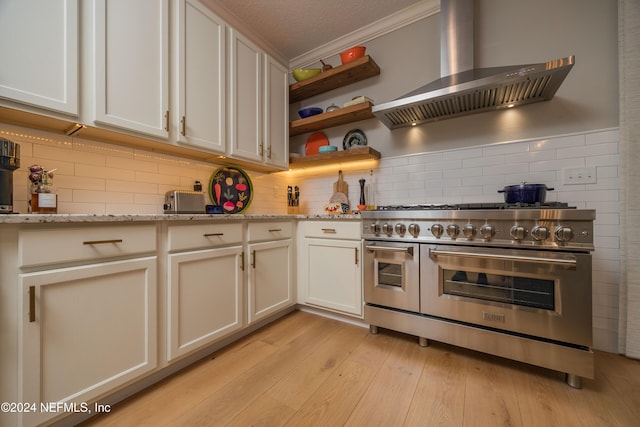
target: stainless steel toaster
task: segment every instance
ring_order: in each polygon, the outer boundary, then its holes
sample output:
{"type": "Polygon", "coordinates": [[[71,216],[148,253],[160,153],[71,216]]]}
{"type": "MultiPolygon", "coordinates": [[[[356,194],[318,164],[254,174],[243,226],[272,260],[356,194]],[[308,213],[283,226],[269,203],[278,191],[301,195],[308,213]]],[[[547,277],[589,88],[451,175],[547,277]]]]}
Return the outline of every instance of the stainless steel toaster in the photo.
{"type": "Polygon", "coordinates": [[[205,207],[204,194],[200,192],[176,190],[167,192],[165,195],[164,208],[164,214],[174,213],[205,213],[205,207]]]}

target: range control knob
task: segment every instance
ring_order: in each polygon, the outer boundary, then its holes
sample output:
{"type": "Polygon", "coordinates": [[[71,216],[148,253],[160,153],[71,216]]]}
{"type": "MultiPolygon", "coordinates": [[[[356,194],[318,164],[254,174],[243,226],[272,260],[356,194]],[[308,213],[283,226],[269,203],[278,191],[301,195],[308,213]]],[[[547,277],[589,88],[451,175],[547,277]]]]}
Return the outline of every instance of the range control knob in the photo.
{"type": "Polygon", "coordinates": [[[489,240],[493,238],[495,236],[496,232],[495,228],[491,225],[485,224],[480,229],[480,233],[484,239],[489,240]]]}
{"type": "Polygon", "coordinates": [[[555,236],[558,241],[563,242],[567,242],[571,240],[574,236],[573,230],[569,227],[559,226],[555,229],[555,236]]]}
{"type": "Polygon", "coordinates": [[[463,228],[462,232],[464,236],[468,239],[473,239],[473,238],[476,234],[476,228],[474,225],[470,224],[466,224],[463,228]]]}
{"type": "Polygon", "coordinates": [[[510,233],[514,240],[522,240],[526,237],[527,233],[527,229],[523,226],[514,225],[510,230],[510,233]]]}
{"type": "Polygon", "coordinates": [[[436,238],[440,238],[442,235],[444,231],[444,229],[442,225],[440,224],[435,224],[431,226],[431,232],[436,238]]]}
{"type": "Polygon", "coordinates": [[[381,229],[379,224],[375,223],[374,223],[372,224],[371,224],[370,228],[373,233],[377,235],[380,233],[381,229]]]}
{"type": "Polygon", "coordinates": [[[531,235],[535,241],[542,241],[546,240],[549,236],[550,232],[548,228],[544,226],[535,226],[531,231],[531,235]]]}
{"type": "Polygon", "coordinates": [[[390,224],[386,223],[382,225],[382,230],[386,235],[391,236],[393,232],[393,226],[390,224]]]}
{"type": "Polygon", "coordinates": [[[458,236],[460,229],[459,231],[459,226],[456,224],[449,224],[447,227],[447,234],[448,234],[450,238],[454,239],[458,236]]]}
{"type": "Polygon", "coordinates": [[[420,228],[418,224],[413,223],[408,226],[408,230],[410,234],[414,237],[418,237],[420,232],[420,228]]]}
{"type": "Polygon", "coordinates": [[[402,236],[404,235],[406,231],[406,227],[404,224],[400,223],[399,223],[395,225],[395,230],[398,235],[402,236]]]}

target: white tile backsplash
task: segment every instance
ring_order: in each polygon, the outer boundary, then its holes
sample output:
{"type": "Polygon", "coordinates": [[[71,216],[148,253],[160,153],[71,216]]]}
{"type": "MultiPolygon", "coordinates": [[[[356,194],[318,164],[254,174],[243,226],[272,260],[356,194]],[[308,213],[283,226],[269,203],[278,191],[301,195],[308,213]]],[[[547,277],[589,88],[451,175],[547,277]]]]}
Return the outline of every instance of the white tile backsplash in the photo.
{"type": "MultiPolygon", "coordinates": [[[[0,135],[19,144],[21,152],[21,167],[14,172],[14,210],[23,213],[27,212],[28,167],[33,164],[40,164],[47,170],[55,168],[54,181],[58,195],[58,212],[80,214],[162,214],[165,192],[173,190],[192,190],[194,181],[199,180],[206,191],[210,176],[220,165],[186,159],[164,154],[34,130],[0,123],[0,135]]],[[[286,213],[286,176],[281,174],[267,174],[247,171],[254,184],[254,194],[252,202],[246,213],[258,213],[279,214],[286,213]],[[273,191],[278,187],[282,191],[273,191]]]]}
{"type": "MultiPolygon", "coordinates": [[[[479,147],[449,150],[382,159],[365,165],[347,163],[327,168],[315,168],[268,174],[248,172],[254,184],[254,198],[247,213],[286,214],[286,185],[299,185],[301,193],[301,213],[322,213],[324,205],[329,202],[339,169],[343,169],[344,179],[349,185],[348,197],[354,207],[358,203],[360,190],[357,180],[364,178],[371,183],[369,172],[373,167],[377,204],[452,203],[502,201],[504,197],[496,191],[503,187],[522,182],[543,183],[556,190],[548,192],[548,200],[565,201],[579,208],[595,209],[597,217],[594,229],[596,250],[593,254],[593,274],[594,348],[616,353],[618,328],[619,244],[619,133],[617,129],[606,130],[523,141],[505,142],[479,147]],[[562,168],[596,166],[597,183],[585,185],[564,185],[562,168]]],[[[21,145],[21,168],[14,173],[14,203],[18,211],[26,213],[27,169],[33,163],[42,164],[46,169],[58,168],[55,177],[61,213],[93,213],[97,214],[134,213],[161,213],[165,192],[174,189],[190,190],[195,180],[201,181],[206,191],[209,178],[218,165],[135,149],[0,124],[0,135],[21,145]]]]}

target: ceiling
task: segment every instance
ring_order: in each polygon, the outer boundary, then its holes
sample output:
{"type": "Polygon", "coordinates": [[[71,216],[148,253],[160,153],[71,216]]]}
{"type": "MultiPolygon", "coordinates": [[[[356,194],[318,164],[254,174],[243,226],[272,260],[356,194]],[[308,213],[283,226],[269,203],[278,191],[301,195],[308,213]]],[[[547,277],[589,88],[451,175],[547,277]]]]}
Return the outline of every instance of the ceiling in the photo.
{"type": "Polygon", "coordinates": [[[204,3],[216,4],[249,28],[269,45],[288,59],[292,59],[375,22],[424,0],[209,0],[204,3]]]}

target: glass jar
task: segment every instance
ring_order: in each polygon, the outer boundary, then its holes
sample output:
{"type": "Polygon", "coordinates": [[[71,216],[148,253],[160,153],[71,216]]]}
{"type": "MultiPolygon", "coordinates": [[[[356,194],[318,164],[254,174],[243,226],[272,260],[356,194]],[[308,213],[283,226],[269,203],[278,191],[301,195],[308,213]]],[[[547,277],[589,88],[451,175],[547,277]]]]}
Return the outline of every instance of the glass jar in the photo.
{"type": "Polygon", "coordinates": [[[41,213],[52,214],[57,213],[57,196],[55,187],[53,183],[53,179],[48,176],[47,173],[43,173],[41,180],[30,185],[30,197],[28,203],[28,210],[33,213],[41,213]]]}

